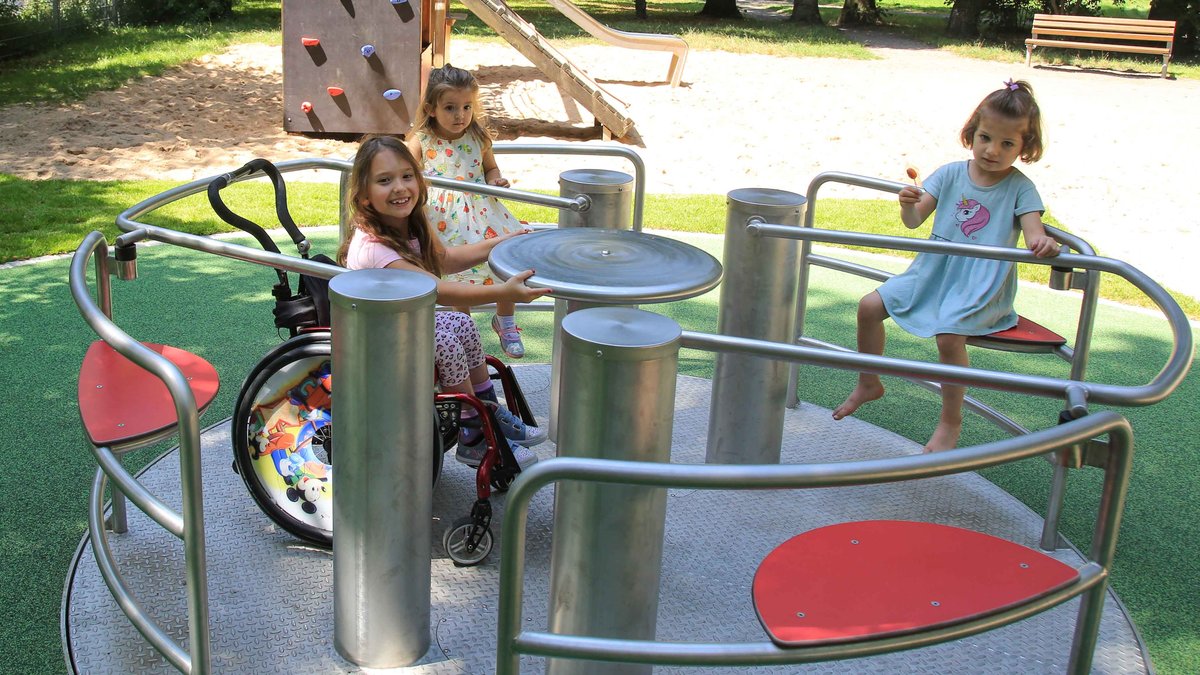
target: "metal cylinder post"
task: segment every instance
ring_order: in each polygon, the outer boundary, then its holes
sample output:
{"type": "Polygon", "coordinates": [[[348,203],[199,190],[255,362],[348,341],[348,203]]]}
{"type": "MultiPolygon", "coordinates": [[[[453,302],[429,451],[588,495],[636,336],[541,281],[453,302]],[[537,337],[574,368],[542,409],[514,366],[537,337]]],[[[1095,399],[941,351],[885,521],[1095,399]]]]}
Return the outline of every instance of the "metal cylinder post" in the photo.
{"type": "Polygon", "coordinates": [[[634,193],[632,176],[619,171],[596,169],[576,169],[561,173],[559,179],[561,197],[570,198],[586,194],[591,200],[591,207],[581,212],[560,209],[558,227],[592,227],[606,229],[629,229],[631,225],[631,209],[634,193]]]}
{"type": "MultiPolygon", "coordinates": [[[[562,400],[558,452],[563,456],[669,463],[680,336],[680,325],[666,317],[632,308],[606,307],[576,311],[563,320],[562,400]]],[[[565,482],[557,485],[551,560],[549,624],[550,632],[619,638],[653,639],[655,635],[667,494],[665,489],[565,482]]],[[[551,659],[546,672],[555,675],[583,673],[650,673],[651,667],[559,659],[551,659]]]]}
{"type": "MultiPolygon", "coordinates": [[[[620,171],[596,169],[577,169],[562,172],[559,179],[561,197],[570,197],[586,194],[592,201],[590,208],[581,212],[559,210],[559,228],[588,227],[604,229],[630,229],[634,178],[620,171]]],[[[557,420],[561,342],[561,323],[566,315],[580,309],[598,306],[594,303],[579,301],[556,300],[554,312],[554,330],[552,342],[550,412],[548,426],[548,435],[552,440],[557,438],[557,420]]]]}
{"type": "Polygon", "coordinates": [[[338,423],[333,426],[337,481],[333,496],[334,543],[333,548],[334,647],[345,659],[362,667],[389,668],[409,665],[420,659],[430,647],[430,557],[432,490],[428,469],[433,461],[433,376],[435,280],[422,274],[390,270],[360,270],[342,274],[331,280],[332,354],[336,380],[332,395],[338,423]]]}
{"type": "MultiPolygon", "coordinates": [[[[755,236],[747,232],[746,225],[756,218],[769,223],[800,227],[807,203],[802,195],[774,189],[739,189],[728,193],[724,258],[725,274],[719,301],[718,334],[791,343],[795,313],[800,241],[755,236]]],[[[780,458],[786,397],[789,385],[787,363],[752,356],[721,353],[716,357],[706,456],[706,462],[738,464],[777,463],[780,458]]]]}

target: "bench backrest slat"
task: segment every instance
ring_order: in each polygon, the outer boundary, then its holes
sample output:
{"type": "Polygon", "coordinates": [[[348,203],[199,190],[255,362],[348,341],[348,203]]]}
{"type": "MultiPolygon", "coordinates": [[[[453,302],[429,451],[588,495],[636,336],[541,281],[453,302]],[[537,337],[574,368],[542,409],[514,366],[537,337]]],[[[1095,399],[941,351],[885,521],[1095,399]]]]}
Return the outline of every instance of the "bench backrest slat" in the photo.
{"type": "Polygon", "coordinates": [[[1082,37],[1120,39],[1131,41],[1141,41],[1159,43],[1173,43],[1174,33],[1162,34],[1147,34],[1119,33],[1110,31],[1057,29],[1051,30],[1040,29],[1035,27],[1032,32],[1034,38],[1040,35],[1049,35],[1071,37],[1082,37]]]}
{"type": "Polygon", "coordinates": [[[1132,30],[1153,28],[1160,29],[1170,29],[1173,33],[1176,26],[1176,21],[1168,20],[1133,19],[1121,18],[1075,16],[1048,14],[1034,14],[1034,28],[1041,26],[1047,27],[1070,26],[1078,26],[1082,24],[1092,24],[1111,27],[1118,30],[1128,29],[1132,30]]]}

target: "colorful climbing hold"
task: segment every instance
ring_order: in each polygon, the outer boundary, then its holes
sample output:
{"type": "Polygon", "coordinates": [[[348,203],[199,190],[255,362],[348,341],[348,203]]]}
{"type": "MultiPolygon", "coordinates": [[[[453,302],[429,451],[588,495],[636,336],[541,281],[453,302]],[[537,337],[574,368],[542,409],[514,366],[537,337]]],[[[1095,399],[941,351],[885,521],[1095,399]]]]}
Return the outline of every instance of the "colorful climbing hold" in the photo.
{"type": "Polygon", "coordinates": [[[303,101],[300,106],[301,110],[304,114],[308,114],[313,111],[313,107],[312,103],[308,101],[303,101]]]}
{"type": "Polygon", "coordinates": [[[391,4],[396,5],[403,4],[407,4],[409,0],[390,0],[391,4]]]}
{"type": "Polygon", "coordinates": [[[402,92],[398,89],[389,89],[383,92],[383,97],[388,100],[391,101],[397,100],[401,96],[402,92]]]}
{"type": "Polygon", "coordinates": [[[328,94],[333,97],[343,96],[345,92],[343,88],[335,86],[331,86],[327,88],[328,94]]]}
{"type": "Polygon", "coordinates": [[[373,45],[368,44],[361,47],[360,52],[364,58],[369,58],[375,54],[375,49],[373,45]]]}
{"type": "Polygon", "coordinates": [[[302,36],[301,39],[302,45],[305,47],[316,47],[320,45],[320,41],[319,38],[306,36],[302,36]]]}

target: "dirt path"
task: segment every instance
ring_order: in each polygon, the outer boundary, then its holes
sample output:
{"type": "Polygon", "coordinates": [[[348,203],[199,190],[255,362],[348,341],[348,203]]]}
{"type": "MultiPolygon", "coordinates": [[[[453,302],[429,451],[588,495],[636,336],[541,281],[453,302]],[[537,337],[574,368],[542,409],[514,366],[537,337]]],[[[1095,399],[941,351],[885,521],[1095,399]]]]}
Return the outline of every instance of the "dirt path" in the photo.
{"type": "MultiPolygon", "coordinates": [[[[968,156],[956,141],[959,127],[976,102],[1011,76],[1031,81],[1043,106],[1048,142],[1045,160],[1024,169],[1038,184],[1051,213],[1106,254],[1128,260],[1170,287],[1200,298],[1200,276],[1192,270],[1200,250],[1200,209],[1194,208],[1195,177],[1187,162],[1200,154],[1200,81],[1158,79],[1150,62],[1141,74],[1098,73],[964,59],[867,30],[853,33],[878,56],[878,60],[802,59],[694,51],[689,58],[682,88],[665,86],[668,56],[586,45],[565,50],[569,57],[629,106],[638,130],[632,144],[645,160],[651,193],[724,193],[741,187],[774,187],[803,193],[810,179],[822,171],[843,171],[903,180],[908,162],[927,172],[943,163],[968,156]]],[[[230,169],[257,155],[276,160],[317,155],[348,157],[353,145],[286,135],[281,130],[282,82],[279,47],[243,45],[69,106],[13,106],[0,111],[0,171],[24,177],[81,179],[164,178],[182,181],[230,169]]],[[[596,140],[591,118],[508,45],[457,42],[451,47],[454,64],[474,70],[483,85],[484,102],[502,139],[532,142],[596,140]]],[[[517,187],[554,189],[560,171],[581,166],[628,169],[613,160],[503,157],[500,163],[517,187]]],[[[873,193],[831,188],[822,195],[872,197],[873,193]]]]}

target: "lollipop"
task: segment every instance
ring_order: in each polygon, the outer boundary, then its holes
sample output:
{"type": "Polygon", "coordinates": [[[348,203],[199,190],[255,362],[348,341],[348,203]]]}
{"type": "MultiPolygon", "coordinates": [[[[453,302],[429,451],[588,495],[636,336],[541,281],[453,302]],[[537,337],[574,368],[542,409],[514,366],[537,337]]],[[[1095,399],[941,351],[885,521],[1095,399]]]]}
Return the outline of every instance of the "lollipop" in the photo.
{"type": "Polygon", "coordinates": [[[906,173],[909,178],[914,181],[914,185],[917,182],[919,174],[918,170],[914,166],[910,165],[906,167],[906,173]]]}

